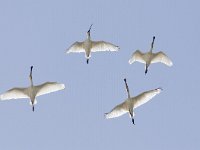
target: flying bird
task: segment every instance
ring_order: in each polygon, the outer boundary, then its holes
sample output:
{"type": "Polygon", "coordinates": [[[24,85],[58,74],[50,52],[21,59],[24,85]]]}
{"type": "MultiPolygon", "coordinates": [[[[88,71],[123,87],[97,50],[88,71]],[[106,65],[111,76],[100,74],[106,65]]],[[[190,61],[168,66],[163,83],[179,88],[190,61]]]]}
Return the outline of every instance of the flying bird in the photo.
{"type": "Polygon", "coordinates": [[[131,97],[130,95],[129,88],[127,84],[126,79],[124,79],[125,84],[127,93],[128,93],[128,98],[122,103],[114,107],[110,112],[104,114],[106,119],[118,117],[123,115],[127,113],[129,113],[130,118],[132,119],[132,122],[135,126],[134,118],[135,112],[134,114],[134,109],[135,109],[141,105],[142,105],[147,102],[155,96],[160,93],[162,89],[160,88],[159,88],[152,90],[144,92],[134,97],[131,97]]]}
{"type": "Polygon", "coordinates": [[[137,50],[133,53],[131,59],[130,57],[129,64],[135,63],[133,62],[137,61],[141,63],[144,63],[145,65],[145,75],[148,71],[148,68],[151,63],[157,63],[159,62],[164,64],[168,66],[172,66],[173,64],[171,60],[167,57],[168,56],[161,51],[156,53],[154,53],[152,52],[155,38],[155,36],[153,36],[153,40],[151,46],[151,48],[149,52],[143,53],[139,50],[137,50]]]}
{"type": "Polygon", "coordinates": [[[0,100],[20,99],[23,98],[30,98],[30,103],[32,106],[32,111],[34,111],[34,106],[37,102],[36,97],[42,95],[57,91],[62,90],[66,87],[65,86],[64,84],[60,84],[56,82],[46,82],[40,85],[35,86],[33,85],[32,76],[32,72],[33,66],[31,66],[29,78],[30,80],[30,86],[26,88],[17,88],[19,87],[13,88],[4,93],[0,95],[0,100]]]}
{"type": "Polygon", "coordinates": [[[91,40],[90,31],[92,26],[92,24],[87,32],[87,37],[85,41],[79,42],[78,41],[73,44],[67,49],[66,53],[79,53],[84,52],[85,54],[87,64],[89,63],[89,59],[91,56],[91,52],[108,51],[117,51],[119,50],[119,46],[117,46],[108,42],[102,41],[93,41],[91,40]]]}

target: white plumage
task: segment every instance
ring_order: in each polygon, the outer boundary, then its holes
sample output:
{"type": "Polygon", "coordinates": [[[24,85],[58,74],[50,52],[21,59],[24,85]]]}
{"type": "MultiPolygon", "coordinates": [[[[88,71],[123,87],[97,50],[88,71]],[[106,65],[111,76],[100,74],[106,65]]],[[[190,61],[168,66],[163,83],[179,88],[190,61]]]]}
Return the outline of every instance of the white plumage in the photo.
{"type": "Polygon", "coordinates": [[[128,105],[126,101],[114,107],[109,113],[105,113],[106,120],[107,119],[114,118],[122,116],[124,114],[129,112],[128,108],[127,110],[128,106],[127,108],[128,105]]]}
{"type": "Polygon", "coordinates": [[[17,99],[22,98],[29,98],[27,94],[28,94],[28,88],[13,88],[9,90],[3,94],[0,95],[0,99],[3,100],[17,99]]]}
{"type": "Polygon", "coordinates": [[[34,112],[34,104],[36,104],[36,97],[42,95],[53,92],[64,89],[66,85],[55,82],[47,82],[40,85],[36,86],[33,85],[32,76],[32,69],[33,67],[31,65],[30,78],[31,86],[26,88],[13,88],[4,93],[0,95],[0,99],[3,100],[17,99],[26,98],[30,98],[30,104],[31,104],[33,109],[32,109],[34,112]]]}
{"type": "Polygon", "coordinates": [[[38,96],[46,94],[57,91],[61,90],[65,88],[65,86],[66,85],[55,82],[47,82],[40,85],[36,86],[35,85],[36,95],[37,96],[38,96]]]}
{"type": "Polygon", "coordinates": [[[119,47],[115,45],[108,42],[102,41],[92,41],[91,39],[90,32],[92,25],[91,25],[87,33],[87,39],[85,41],[81,42],[76,42],[69,47],[66,52],[67,53],[79,53],[84,52],[85,54],[86,60],[87,58],[87,63],[89,63],[89,59],[91,56],[91,52],[109,51],[118,51],[119,49],[119,47]]]}
{"type": "Polygon", "coordinates": [[[139,50],[136,50],[132,55],[132,56],[129,61],[129,64],[131,64],[137,61],[141,63],[144,63],[145,65],[145,74],[147,73],[149,65],[152,63],[157,63],[159,62],[164,64],[168,66],[172,66],[173,64],[171,60],[167,57],[167,55],[160,51],[161,52],[154,53],[152,52],[153,48],[153,44],[154,44],[155,37],[153,37],[153,41],[151,45],[151,48],[149,52],[143,53],[139,50]]]}
{"type": "Polygon", "coordinates": [[[162,89],[160,88],[159,88],[152,90],[147,91],[140,94],[134,97],[130,97],[129,89],[127,83],[126,84],[126,79],[124,79],[126,85],[126,89],[128,93],[128,98],[122,103],[113,108],[110,112],[106,113],[105,112],[105,117],[106,119],[119,117],[120,116],[126,113],[130,113],[129,114],[132,119],[133,125],[134,123],[134,109],[142,105],[150,100],[155,96],[160,93],[162,89]]]}

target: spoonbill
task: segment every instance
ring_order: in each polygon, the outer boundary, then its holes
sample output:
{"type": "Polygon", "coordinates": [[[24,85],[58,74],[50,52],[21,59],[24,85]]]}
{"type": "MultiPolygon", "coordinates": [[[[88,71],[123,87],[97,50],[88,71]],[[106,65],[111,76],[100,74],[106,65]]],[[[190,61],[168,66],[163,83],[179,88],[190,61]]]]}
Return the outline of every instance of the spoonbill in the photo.
{"type": "Polygon", "coordinates": [[[87,32],[87,37],[85,41],[79,42],[78,41],[73,44],[67,49],[66,53],[79,53],[84,52],[85,54],[87,64],[89,63],[89,59],[91,56],[91,52],[108,51],[117,51],[119,50],[119,46],[117,46],[108,42],[102,41],[93,41],[91,40],[90,31],[92,26],[92,24],[87,32]]]}
{"type": "Polygon", "coordinates": [[[128,113],[132,120],[132,122],[135,126],[134,119],[134,114],[135,116],[134,109],[135,109],[141,105],[147,102],[155,96],[161,92],[162,88],[158,88],[153,90],[146,91],[134,97],[131,97],[130,95],[129,88],[127,84],[126,79],[124,79],[125,84],[127,93],[128,93],[128,98],[122,103],[114,107],[110,112],[104,114],[106,119],[113,118],[121,116],[126,113],[128,113]]]}
{"type": "Polygon", "coordinates": [[[159,62],[164,64],[168,66],[172,66],[173,64],[171,60],[167,57],[168,56],[161,51],[156,53],[154,53],[152,52],[155,38],[155,36],[153,36],[153,40],[151,46],[151,48],[149,52],[143,53],[139,50],[137,50],[133,53],[131,59],[130,57],[129,64],[135,63],[133,62],[137,61],[145,64],[145,75],[148,71],[148,68],[151,63],[157,63],[159,62]]]}
{"type": "Polygon", "coordinates": [[[13,88],[4,93],[0,95],[0,99],[3,100],[17,99],[26,98],[30,98],[30,103],[32,106],[32,111],[34,111],[34,106],[37,102],[36,97],[42,95],[53,92],[64,89],[65,87],[65,85],[64,84],[60,84],[56,82],[46,82],[40,85],[35,86],[33,85],[32,76],[32,72],[33,66],[31,66],[29,78],[30,80],[30,86],[26,88],[17,88],[19,87],[13,88]]]}

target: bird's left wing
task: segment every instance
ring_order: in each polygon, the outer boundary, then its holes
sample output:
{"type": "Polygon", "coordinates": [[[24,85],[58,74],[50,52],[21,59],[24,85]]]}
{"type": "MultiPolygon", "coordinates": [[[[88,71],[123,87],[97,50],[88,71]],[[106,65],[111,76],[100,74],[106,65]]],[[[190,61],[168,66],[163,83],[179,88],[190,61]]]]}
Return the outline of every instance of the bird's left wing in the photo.
{"type": "Polygon", "coordinates": [[[162,52],[158,52],[158,53],[153,54],[153,57],[151,63],[155,63],[160,62],[166,64],[168,66],[172,66],[173,64],[171,60],[162,52]]]}
{"type": "Polygon", "coordinates": [[[108,42],[102,41],[92,41],[92,46],[91,50],[92,52],[107,51],[118,51],[119,50],[119,46],[117,46],[108,42]]]}
{"type": "Polygon", "coordinates": [[[36,95],[37,96],[38,96],[53,92],[61,90],[65,88],[65,86],[66,85],[55,82],[47,82],[40,85],[36,86],[35,85],[36,95]]]}
{"type": "Polygon", "coordinates": [[[162,89],[160,88],[158,88],[156,89],[144,92],[133,98],[134,109],[135,108],[136,108],[140,106],[141,105],[142,105],[150,100],[155,96],[160,93],[162,89]]]}
{"type": "Polygon", "coordinates": [[[13,88],[0,95],[0,99],[3,100],[17,99],[24,98],[29,98],[28,95],[27,88],[13,88]]]}
{"type": "Polygon", "coordinates": [[[84,43],[82,42],[76,42],[72,44],[66,51],[66,53],[72,53],[70,52],[74,53],[78,53],[85,52],[84,47],[84,43]]]}

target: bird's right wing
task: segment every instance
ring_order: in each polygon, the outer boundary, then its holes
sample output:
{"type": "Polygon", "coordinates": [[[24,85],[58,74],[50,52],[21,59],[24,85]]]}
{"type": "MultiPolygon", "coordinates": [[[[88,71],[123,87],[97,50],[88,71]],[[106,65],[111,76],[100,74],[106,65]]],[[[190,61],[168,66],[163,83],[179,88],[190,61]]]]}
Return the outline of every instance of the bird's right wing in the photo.
{"type": "Polygon", "coordinates": [[[119,50],[119,46],[115,46],[115,45],[108,42],[102,41],[92,41],[92,47],[91,51],[93,52],[106,51],[118,51],[119,50]]]}
{"type": "Polygon", "coordinates": [[[125,102],[122,103],[113,108],[109,113],[105,113],[105,117],[106,119],[118,117],[128,112],[124,107],[125,106],[125,102]]]}
{"type": "Polygon", "coordinates": [[[134,109],[135,108],[136,108],[140,106],[141,105],[142,105],[150,100],[155,96],[161,92],[163,90],[160,88],[158,88],[156,89],[144,92],[133,98],[134,109]]]}
{"type": "Polygon", "coordinates": [[[160,62],[166,64],[168,66],[172,66],[173,64],[171,60],[162,52],[157,52],[159,53],[155,53],[153,56],[153,58],[151,62],[154,63],[160,62]]]}
{"type": "Polygon", "coordinates": [[[85,52],[84,47],[84,42],[76,42],[70,46],[67,50],[66,53],[72,53],[70,52],[74,53],[78,53],[85,52]]]}
{"type": "Polygon", "coordinates": [[[55,82],[47,82],[40,85],[36,86],[35,85],[36,95],[37,96],[38,96],[53,92],[61,90],[65,88],[65,86],[66,85],[55,82]]]}
{"type": "Polygon", "coordinates": [[[17,99],[24,98],[29,98],[28,95],[27,88],[13,88],[4,93],[0,95],[0,99],[3,100],[17,99]]]}
{"type": "Polygon", "coordinates": [[[136,61],[143,63],[146,63],[143,57],[144,54],[138,50],[136,50],[132,55],[132,56],[129,61],[129,64],[131,64],[135,62],[136,61]]]}

